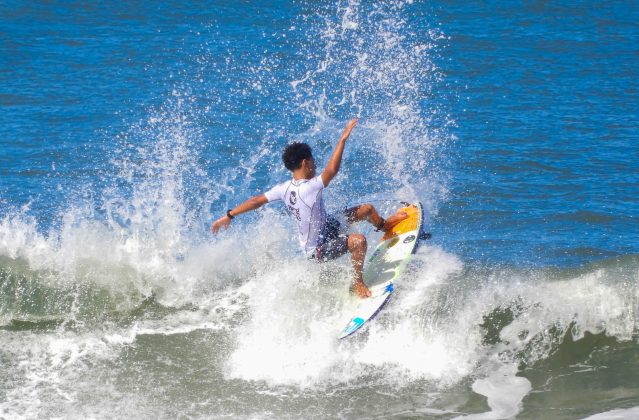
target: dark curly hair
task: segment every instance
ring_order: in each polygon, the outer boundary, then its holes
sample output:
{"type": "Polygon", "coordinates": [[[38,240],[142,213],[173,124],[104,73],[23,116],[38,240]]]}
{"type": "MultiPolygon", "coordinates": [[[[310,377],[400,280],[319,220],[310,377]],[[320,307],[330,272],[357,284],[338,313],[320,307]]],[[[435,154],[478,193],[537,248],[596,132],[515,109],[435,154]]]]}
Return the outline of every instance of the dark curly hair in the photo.
{"type": "Polygon", "coordinates": [[[285,166],[288,170],[293,171],[300,168],[302,160],[312,158],[312,152],[310,146],[305,143],[295,142],[286,146],[282,155],[282,159],[285,166]]]}

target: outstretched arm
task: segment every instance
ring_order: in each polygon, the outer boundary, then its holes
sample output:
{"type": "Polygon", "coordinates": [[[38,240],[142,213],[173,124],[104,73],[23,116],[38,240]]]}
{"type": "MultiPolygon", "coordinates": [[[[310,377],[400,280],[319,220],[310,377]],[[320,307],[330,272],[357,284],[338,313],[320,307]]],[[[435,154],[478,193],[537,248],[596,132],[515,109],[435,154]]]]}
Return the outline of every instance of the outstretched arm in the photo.
{"type": "MultiPolygon", "coordinates": [[[[238,206],[230,210],[229,213],[233,218],[238,215],[249,211],[254,210],[260,207],[268,202],[268,200],[264,194],[262,194],[250,198],[238,206]]],[[[227,229],[230,224],[232,219],[228,215],[224,215],[224,216],[215,221],[212,225],[211,228],[212,233],[215,234],[223,227],[227,229]]]]}
{"type": "Polygon", "coordinates": [[[355,118],[348,123],[345,128],[332,154],[326,167],[321,175],[324,186],[328,186],[330,182],[336,175],[340,169],[344,147],[346,141],[350,135],[352,130],[359,120],[355,118]]]}

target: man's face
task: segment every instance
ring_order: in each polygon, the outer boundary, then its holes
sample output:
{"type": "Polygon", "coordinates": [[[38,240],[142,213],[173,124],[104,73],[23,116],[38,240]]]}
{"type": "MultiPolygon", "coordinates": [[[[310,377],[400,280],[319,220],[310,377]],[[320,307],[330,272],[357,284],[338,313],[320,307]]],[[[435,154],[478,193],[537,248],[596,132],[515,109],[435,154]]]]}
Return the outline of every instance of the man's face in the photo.
{"type": "Polygon", "coordinates": [[[307,163],[306,164],[307,174],[309,178],[311,178],[315,176],[316,170],[315,162],[313,157],[311,157],[303,161],[307,163]]]}

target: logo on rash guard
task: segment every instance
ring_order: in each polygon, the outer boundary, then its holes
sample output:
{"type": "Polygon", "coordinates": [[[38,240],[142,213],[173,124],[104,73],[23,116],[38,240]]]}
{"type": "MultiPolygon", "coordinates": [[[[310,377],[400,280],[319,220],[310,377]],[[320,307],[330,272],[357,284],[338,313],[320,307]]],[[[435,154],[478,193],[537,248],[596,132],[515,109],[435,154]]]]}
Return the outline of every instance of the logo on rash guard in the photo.
{"type": "Polygon", "coordinates": [[[295,218],[299,221],[301,221],[300,210],[290,205],[287,206],[288,209],[295,218]]]}
{"type": "Polygon", "coordinates": [[[297,200],[296,196],[296,192],[295,191],[291,191],[289,200],[292,205],[294,205],[295,204],[297,200]]]}

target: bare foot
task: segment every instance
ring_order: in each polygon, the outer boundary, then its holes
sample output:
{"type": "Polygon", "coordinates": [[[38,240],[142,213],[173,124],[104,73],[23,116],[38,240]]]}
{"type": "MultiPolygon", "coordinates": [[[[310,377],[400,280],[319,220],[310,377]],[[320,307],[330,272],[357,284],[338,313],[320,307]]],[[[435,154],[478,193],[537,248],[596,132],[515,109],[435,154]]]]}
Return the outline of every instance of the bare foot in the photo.
{"type": "Polygon", "coordinates": [[[371,296],[372,294],[368,287],[361,281],[359,281],[354,284],[351,289],[353,291],[361,298],[366,298],[371,296]]]}
{"type": "Polygon", "coordinates": [[[389,231],[395,226],[402,221],[408,218],[409,217],[407,213],[403,211],[400,211],[395,214],[387,219],[386,220],[382,229],[385,233],[389,231]]]}

